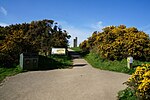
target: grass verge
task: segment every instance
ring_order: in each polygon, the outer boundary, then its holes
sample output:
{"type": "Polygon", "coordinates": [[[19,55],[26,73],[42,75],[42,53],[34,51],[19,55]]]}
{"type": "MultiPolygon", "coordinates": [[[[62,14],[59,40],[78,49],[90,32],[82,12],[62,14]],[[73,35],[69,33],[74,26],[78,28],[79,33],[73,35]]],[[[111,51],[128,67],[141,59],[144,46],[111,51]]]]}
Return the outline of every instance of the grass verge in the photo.
{"type": "Polygon", "coordinates": [[[8,76],[16,75],[17,74],[23,71],[22,70],[18,65],[17,67],[13,68],[0,68],[0,82],[2,82],[2,80],[6,78],[8,76]]]}
{"type": "Polygon", "coordinates": [[[82,52],[82,50],[78,47],[71,47],[73,48],[69,48],[77,52],[82,52]]]}
{"type": "Polygon", "coordinates": [[[135,60],[133,62],[133,67],[135,68],[131,69],[128,69],[127,66],[127,61],[128,60],[124,59],[120,61],[115,60],[113,61],[108,60],[100,58],[100,56],[92,52],[83,54],[81,53],[85,53],[78,47],[74,48],[70,48],[72,49],[76,52],[81,54],[85,59],[86,60],[94,67],[102,70],[106,70],[118,72],[124,73],[131,74],[134,72],[136,67],[141,65],[142,64],[147,64],[145,63],[149,64],[150,62],[147,62],[135,60]]]}
{"type": "Polygon", "coordinates": [[[116,61],[118,60],[113,61],[105,60],[99,57],[100,56],[94,53],[90,53],[86,55],[85,58],[93,67],[98,68],[104,70],[114,71],[119,72],[130,74],[132,74],[135,70],[136,67],[141,65],[142,64],[146,63],[150,63],[150,62],[146,62],[135,60],[134,59],[133,66],[135,68],[131,69],[128,69],[127,66],[127,61],[128,60],[124,59],[120,61],[116,61]]]}

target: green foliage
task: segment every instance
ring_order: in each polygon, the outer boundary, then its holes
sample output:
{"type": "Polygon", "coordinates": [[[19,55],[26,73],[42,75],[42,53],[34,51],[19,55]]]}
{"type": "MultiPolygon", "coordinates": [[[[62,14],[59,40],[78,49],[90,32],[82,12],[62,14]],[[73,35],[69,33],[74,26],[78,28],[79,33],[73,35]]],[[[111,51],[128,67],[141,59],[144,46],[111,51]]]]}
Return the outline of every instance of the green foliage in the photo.
{"type": "Polygon", "coordinates": [[[136,94],[135,96],[135,91],[130,89],[131,88],[127,88],[124,90],[122,90],[118,92],[118,96],[119,100],[138,100],[136,94]]]}
{"type": "Polygon", "coordinates": [[[18,64],[19,55],[24,52],[36,52],[34,53],[41,52],[49,52],[51,51],[51,47],[60,47],[67,48],[68,44],[68,40],[70,37],[66,31],[64,31],[56,25],[54,26],[54,22],[53,20],[43,20],[41,21],[32,21],[31,23],[27,23],[12,25],[4,27],[0,27],[0,37],[1,41],[0,46],[0,66],[7,67],[12,67],[14,63],[15,64],[18,64]],[[53,25],[54,27],[53,29],[53,25]],[[1,38],[2,37],[4,38],[1,38]]]}
{"type": "Polygon", "coordinates": [[[126,28],[126,26],[122,25],[118,26],[113,26],[105,27],[103,30],[103,32],[94,32],[91,37],[87,38],[89,39],[84,41],[80,44],[80,48],[84,51],[89,51],[96,48],[96,50],[95,52],[100,56],[105,59],[114,60],[119,60],[129,57],[127,56],[132,56],[134,59],[139,60],[146,60],[146,61],[150,60],[150,39],[148,35],[134,27],[126,28]]]}

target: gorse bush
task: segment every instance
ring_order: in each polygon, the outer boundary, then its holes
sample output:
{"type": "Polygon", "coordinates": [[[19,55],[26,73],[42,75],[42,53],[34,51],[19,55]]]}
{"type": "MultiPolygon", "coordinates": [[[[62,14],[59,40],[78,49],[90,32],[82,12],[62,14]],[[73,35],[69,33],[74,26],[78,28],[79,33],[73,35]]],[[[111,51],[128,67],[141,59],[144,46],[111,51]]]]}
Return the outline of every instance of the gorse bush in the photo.
{"type": "Polygon", "coordinates": [[[127,82],[124,83],[127,84],[129,88],[135,91],[136,91],[136,95],[139,99],[144,100],[150,100],[150,64],[142,64],[142,66],[138,66],[136,69],[135,73],[132,74],[132,75],[127,82]]]}
{"type": "Polygon", "coordinates": [[[60,47],[67,48],[68,46],[68,40],[70,37],[70,35],[68,35],[67,31],[61,29],[53,20],[49,20],[45,19],[46,20],[33,21],[30,23],[25,23],[13,25],[11,25],[4,27],[0,27],[0,66],[5,67],[12,67],[14,63],[18,64],[19,55],[24,52],[30,52],[39,53],[37,52],[45,53],[50,52],[51,48],[54,47],[60,47]]]}
{"type": "Polygon", "coordinates": [[[129,56],[132,56],[134,59],[147,61],[150,60],[150,39],[148,35],[134,27],[126,28],[126,26],[122,25],[118,26],[111,26],[103,28],[103,32],[94,32],[91,37],[90,37],[86,40],[80,44],[80,48],[84,50],[82,51],[89,51],[92,49],[96,48],[96,53],[100,55],[103,58],[111,60],[120,60],[125,58],[129,56]]]}

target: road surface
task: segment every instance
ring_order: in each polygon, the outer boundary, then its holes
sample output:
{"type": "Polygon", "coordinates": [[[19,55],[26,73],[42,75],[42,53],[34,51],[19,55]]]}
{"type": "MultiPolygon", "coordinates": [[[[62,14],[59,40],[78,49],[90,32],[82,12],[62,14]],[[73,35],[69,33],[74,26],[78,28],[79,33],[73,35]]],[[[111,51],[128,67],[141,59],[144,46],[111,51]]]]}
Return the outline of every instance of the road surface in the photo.
{"type": "Polygon", "coordinates": [[[34,71],[22,73],[18,74],[19,75],[12,76],[6,79],[4,83],[0,87],[0,100],[116,100],[117,98],[117,93],[118,91],[123,89],[126,87],[122,83],[126,81],[129,77],[129,75],[125,74],[107,71],[96,69],[92,67],[83,59],[78,55],[73,53],[72,56],[74,57],[73,62],[73,68],[71,69],[61,69],[42,71],[34,71]]]}

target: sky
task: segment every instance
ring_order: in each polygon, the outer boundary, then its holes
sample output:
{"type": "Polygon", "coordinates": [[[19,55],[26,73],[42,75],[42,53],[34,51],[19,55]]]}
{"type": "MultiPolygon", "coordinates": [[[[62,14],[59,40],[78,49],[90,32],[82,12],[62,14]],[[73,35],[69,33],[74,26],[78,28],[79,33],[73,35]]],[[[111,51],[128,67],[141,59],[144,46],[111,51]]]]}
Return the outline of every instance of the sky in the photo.
{"type": "Polygon", "coordinates": [[[135,27],[139,29],[137,30],[143,31],[147,34],[150,34],[150,0],[0,0],[0,25],[2,26],[6,26],[11,24],[24,23],[28,23],[32,21],[34,21],[46,19],[54,20],[56,22],[65,30],[71,35],[71,40],[70,38],[69,42],[72,47],[74,37],[78,37],[78,44],[82,42],[84,40],[91,36],[94,31],[102,31],[102,28],[113,25],[116,26],[121,25],[125,25],[128,27],[135,27]]]}

